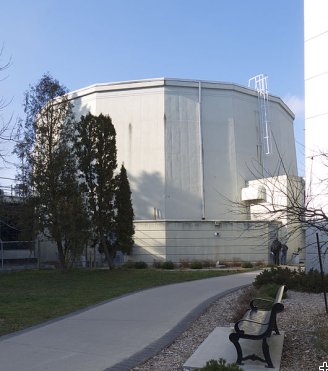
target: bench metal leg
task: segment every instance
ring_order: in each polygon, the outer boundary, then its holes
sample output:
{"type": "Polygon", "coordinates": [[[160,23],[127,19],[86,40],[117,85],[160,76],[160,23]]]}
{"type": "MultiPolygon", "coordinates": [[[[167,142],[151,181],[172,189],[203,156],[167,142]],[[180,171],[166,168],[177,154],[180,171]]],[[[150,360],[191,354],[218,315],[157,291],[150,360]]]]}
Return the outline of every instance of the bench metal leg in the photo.
{"type": "Polygon", "coordinates": [[[275,318],[274,325],[273,329],[277,335],[280,335],[280,333],[278,329],[276,320],[275,318]]]}
{"type": "Polygon", "coordinates": [[[236,333],[231,333],[229,336],[230,341],[233,343],[236,349],[237,353],[237,359],[236,363],[239,365],[243,365],[242,361],[243,359],[242,355],[242,351],[241,347],[239,343],[239,335],[236,333]]]}
{"type": "Polygon", "coordinates": [[[274,368],[271,358],[269,350],[269,347],[267,343],[266,338],[264,338],[262,342],[262,348],[263,354],[265,358],[265,360],[268,365],[267,367],[270,368],[274,368]]]}

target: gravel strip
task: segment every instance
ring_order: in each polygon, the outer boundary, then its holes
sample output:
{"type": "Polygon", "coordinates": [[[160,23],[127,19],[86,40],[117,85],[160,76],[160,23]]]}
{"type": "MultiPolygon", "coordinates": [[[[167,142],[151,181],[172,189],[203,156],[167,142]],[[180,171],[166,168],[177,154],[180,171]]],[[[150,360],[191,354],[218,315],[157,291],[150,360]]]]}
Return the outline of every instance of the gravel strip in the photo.
{"type": "Polygon", "coordinates": [[[328,362],[328,352],[321,348],[324,337],[326,344],[326,350],[328,346],[328,314],[326,314],[323,294],[311,294],[292,291],[288,291],[287,298],[283,301],[285,309],[278,317],[278,327],[285,331],[285,336],[284,343],[281,366],[281,371],[318,370],[324,361],[328,362]],[[321,333],[322,337],[317,335],[321,333]]]}
{"type": "MultiPolygon", "coordinates": [[[[322,294],[312,294],[296,292],[290,290],[287,297],[284,301],[285,311],[278,315],[278,328],[285,331],[285,336],[281,367],[281,371],[318,370],[324,361],[328,361],[328,354],[316,344],[321,343],[317,335],[319,329],[326,337],[326,342],[328,342],[328,317],[325,313],[324,299],[322,294]]],[[[231,315],[234,311],[237,303],[240,296],[247,293],[248,289],[241,289],[220,299],[209,307],[198,319],[169,346],[143,364],[131,369],[135,371],[181,371],[184,363],[195,351],[198,347],[216,327],[232,326],[232,320],[231,315]]]]}

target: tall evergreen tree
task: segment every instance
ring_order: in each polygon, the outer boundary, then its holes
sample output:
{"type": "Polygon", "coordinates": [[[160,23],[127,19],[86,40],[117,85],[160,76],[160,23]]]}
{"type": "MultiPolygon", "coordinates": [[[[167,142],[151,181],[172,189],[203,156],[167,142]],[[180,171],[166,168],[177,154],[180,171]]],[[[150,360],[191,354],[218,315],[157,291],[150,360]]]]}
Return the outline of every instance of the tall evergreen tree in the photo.
{"type": "Polygon", "coordinates": [[[97,245],[100,251],[104,252],[110,269],[113,267],[113,260],[115,256],[115,246],[113,236],[115,229],[114,195],[115,189],[114,173],[117,166],[116,157],[116,133],[110,117],[101,114],[97,117],[89,113],[85,116],[82,116],[76,126],[75,137],[75,149],[79,172],[79,177],[92,227],[92,236],[94,245],[97,245]]]}
{"type": "Polygon", "coordinates": [[[115,197],[116,219],[116,243],[117,249],[127,254],[131,254],[134,242],[133,238],[134,232],[134,223],[133,225],[134,214],[131,197],[131,192],[126,170],[123,164],[117,177],[117,187],[115,197]]]}
{"type": "Polygon", "coordinates": [[[56,243],[60,265],[64,271],[73,258],[78,255],[84,244],[83,240],[87,237],[87,227],[86,216],[80,196],[79,188],[76,176],[76,166],[71,147],[71,142],[74,132],[72,106],[67,97],[67,90],[56,80],[52,78],[49,74],[45,74],[38,83],[27,91],[25,97],[25,108],[26,118],[25,123],[21,125],[20,130],[21,139],[17,145],[15,150],[21,161],[19,179],[24,186],[24,194],[26,198],[33,201],[36,219],[36,232],[41,232],[56,243]],[[68,220],[73,220],[77,214],[80,224],[79,230],[72,230],[68,220]]]}

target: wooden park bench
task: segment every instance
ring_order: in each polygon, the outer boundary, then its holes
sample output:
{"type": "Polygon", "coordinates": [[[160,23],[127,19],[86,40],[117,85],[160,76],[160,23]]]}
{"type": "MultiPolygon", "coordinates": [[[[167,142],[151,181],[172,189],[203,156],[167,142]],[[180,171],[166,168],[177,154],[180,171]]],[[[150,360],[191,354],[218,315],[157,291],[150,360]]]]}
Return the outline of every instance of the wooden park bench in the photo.
{"type": "Polygon", "coordinates": [[[242,361],[249,360],[258,360],[267,364],[267,367],[274,368],[271,358],[269,347],[267,343],[267,338],[271,337],[272,331],[279,335],[276,318],[278,313],[282,312],[285,306],[281,303],[284,292],[287,291],[287,287],[283,285],[279,287],[274,301],[258,298],[251,301],[249,310],[245,314],[242,319],[235,323],[234,330],[229,336],[230,341],[233,343],[237,351],[237,364],[242,365],[242,361]],[[243,355],[239,339],[262,340],[262,348],[264,359],[255,354],[244,356],[243,355]],[[260,308],[261,303],[265,303],[265,309],[260,308]]]}

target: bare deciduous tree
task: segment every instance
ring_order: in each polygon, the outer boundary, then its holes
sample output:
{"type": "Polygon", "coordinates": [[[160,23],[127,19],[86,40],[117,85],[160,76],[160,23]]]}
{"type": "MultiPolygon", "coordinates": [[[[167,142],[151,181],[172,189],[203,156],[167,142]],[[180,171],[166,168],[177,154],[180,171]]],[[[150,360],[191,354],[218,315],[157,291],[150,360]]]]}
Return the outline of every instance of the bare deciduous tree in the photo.
{"type": "MultiPolygon", "coordinates": [[[[248,188],[254,190],[254,193],[261,193],[258,199],[243,201],[238,200],[232,202],[234,211],[240,213],[244,213],[250,219],[261,221],[276,221],[280,223],[280,236],[286,241],[296,241],[298,253],[306,248],[312,249],[316,248],[316,232],[323,236],[328,236],[328,217],[325,196],[322,192],[316,191],[312,184],[311,179],[308,180],[308,187],[305,186],[305,180],[301,177],[291,175],[280,157],[280,163],[275,172],[286,175],[279,175],[265,171],[252,173],[254,180],[248,181],[248,188]],[[305,231],[308,235],[305,241],[305,231]]],[[[322,239],[321,250],[323,255],[328,254],[328,241],[322,239]]],[[[328,157],[326,153],[320,153],[320,158],[324,165],[328,167],[328,157]]],[[[328,189],[328,179],[322,179],[323,188],[328,189]]]]}
{"type": "MultiPolygon", "coordinates": [[[[1,146],[0,153],[0,158],[3,164],[6,164],[7,161],[6,158],[7,153],[3,150],[4,144],[10,142],[8,141],[13,141],[14,137],[13,133],[14,129],[12,126],[12,114],[10,118],[5,118],[3,114],[4,110],[8,107],[12,100],[7,101],[4,96],[0,96],[0,148],[1,146]]],[[[0,50],[0,66],[1,82],[4,78],[2,73],[11,66],[11,59],[7,62],[1,63],[1,58],[3,54],[3,46],[0,50]]]]}

